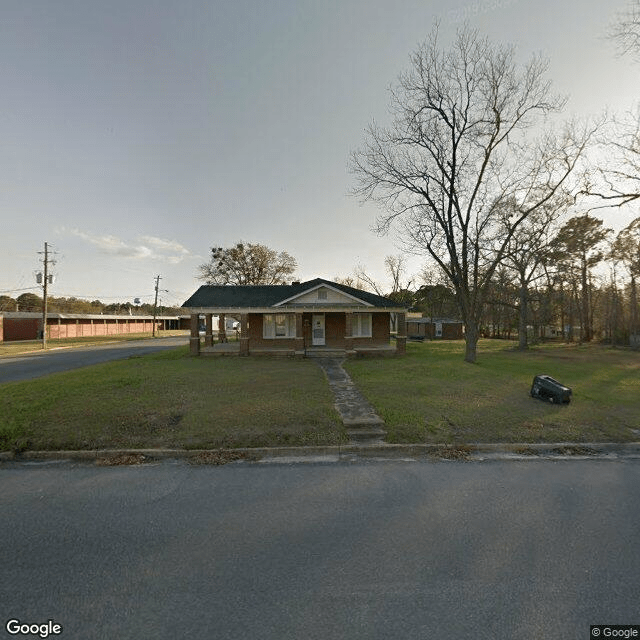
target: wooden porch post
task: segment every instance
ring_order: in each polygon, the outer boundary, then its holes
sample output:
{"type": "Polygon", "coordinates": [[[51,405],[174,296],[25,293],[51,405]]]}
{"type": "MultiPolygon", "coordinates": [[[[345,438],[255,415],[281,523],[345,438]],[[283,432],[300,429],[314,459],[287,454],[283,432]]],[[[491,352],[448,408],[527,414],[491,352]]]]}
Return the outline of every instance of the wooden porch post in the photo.
{"type": "Polygon", "coordinates": [[[190,353],[193,355],[200,355],[200,348],[199,325],[199,314],[195,313],[192,313],[190,319],[190,353]]]}
{"type": "Polygon", "coordinates": [[[248,323],[248,314],[244,313],[240,315],[240,356],[249,356],[249,346],[248,323]]]}
{"type": "Polygon", "coordinates": [[[295,335],[295,350],[298,355],[304,355],[305,346],[304,343],[304,339],[303,316],[302,312],[296,312],[295,315],[296,324],[295,335]]]}
{"type": "Polygon", "coordinates": [[[213,337],[212,322],[212,318],[213,314],[207,313],[205,316],[205,347],[213,347],[213,337]]]}
{"type": "Polygon", "coordinates": [[[396,351],[397,354],[401,355],[406,353],[407,330],[406,325],[406,313],[402,312],[397,314],[397,328],[396,351]]]}
{"type": "Polygon", "coordinates": [[[218,327],[218,339],[219,343],[227,343],[226,330],[226,315],[221,313],[219,316],[218,327]]]}

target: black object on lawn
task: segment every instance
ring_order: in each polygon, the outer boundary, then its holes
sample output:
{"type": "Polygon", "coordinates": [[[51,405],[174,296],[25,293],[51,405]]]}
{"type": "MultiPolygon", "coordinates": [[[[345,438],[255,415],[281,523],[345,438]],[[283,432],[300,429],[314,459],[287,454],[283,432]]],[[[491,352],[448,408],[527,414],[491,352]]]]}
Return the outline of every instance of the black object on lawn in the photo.
{"type": "Polygon", "coordinates": [[[558,404],[568,404],[571,398],[572,392],[571,388],[565,386],[550,376],[546,375],[538,375],[534,378],[530,393],[532,397],[558,404]]]}

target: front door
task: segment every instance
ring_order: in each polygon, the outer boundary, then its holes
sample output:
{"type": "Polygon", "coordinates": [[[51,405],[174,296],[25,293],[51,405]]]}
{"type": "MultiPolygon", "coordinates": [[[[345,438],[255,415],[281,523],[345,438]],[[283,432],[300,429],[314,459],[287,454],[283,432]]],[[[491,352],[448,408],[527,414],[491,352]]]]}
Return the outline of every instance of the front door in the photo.
{"type": "Polygon", "coordinates": [[[321,346],[325,345],[325,314],[313,314],[312,321],[312,346],[321,346]]]}

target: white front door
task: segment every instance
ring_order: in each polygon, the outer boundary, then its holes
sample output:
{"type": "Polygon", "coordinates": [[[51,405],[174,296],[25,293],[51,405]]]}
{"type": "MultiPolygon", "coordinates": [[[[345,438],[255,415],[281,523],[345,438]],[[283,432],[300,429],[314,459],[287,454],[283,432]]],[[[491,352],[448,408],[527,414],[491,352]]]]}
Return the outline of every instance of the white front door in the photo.
{"type": "Polygon", "coordinates": [[[320,346],[325,345],[325,314],[313,314],[312,321],[312,346],[320,346]]]}

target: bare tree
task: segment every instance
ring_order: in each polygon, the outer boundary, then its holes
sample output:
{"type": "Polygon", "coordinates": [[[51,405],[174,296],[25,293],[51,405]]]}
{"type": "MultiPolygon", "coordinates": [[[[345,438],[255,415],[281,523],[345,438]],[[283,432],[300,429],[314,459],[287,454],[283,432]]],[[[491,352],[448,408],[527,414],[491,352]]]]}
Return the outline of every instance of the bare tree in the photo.
{"type": "Polygon", "coordinates": [[[413,277],[406,277],[407,269],[405,256],[401,255],[387,255],[384,260],[385,271],[390,282],[390,288],[388,288],[374,279],[366,270],[364,266],[359,265],[354,269],[355,277],[379,296],[393,296],[402,291],[410,289],[414,281],[413,277]]]}
{"type": "MultiPolygon", "coordinates": [[[[354,270],[357,280],[373,291],[378,295],[390,298],[400,305],[404,305],[411,308],[415,302],[415,293],[410,290],[414,281],[413,277],[405,279],[407,269],[405,255],[386,255],[384,262],[386,273],[390,282],[390,289],[385,288],[385,286],[376,281],[365,269],[362,265],[358,265],[354,270]]],[[[391,327],[392,331],[396,331],[397,327],[397,316],[395,313],[391,315],[391,327]]]]}
{"type": "Polygon", "coordinates": [[[231,248],[213,247],[210,262],[200,265],[198,278],[209,284],[228,285],[269,285],[285,284],[295,271],[297,264],[295,259],[286,252],[277,252],[263,245],[239,242],[231,248]]]}
{"type": "Polygon", "coordinates": [[[336,276],[333,278],[333,282],[354,288],[362,288],[361,286],[357,286],[355,277],[350,276],[342,277],[336,276]]]}
{"type": "Polygon", "coordinates": [[[584,185],[580,192],[581,194],[598,198],[603,204],[591,206],[591,210],[613,207],[621,207],[640,199],[640,106],[622,116],[613,117],[598,143],[604,154],[596,169],[585,172],[584,185]]]}
{"type": "Polygon", "coordinates": [[[354,274],[357,281],[361,282],[364,288],[367,288],[378,295],[384,296],[383,285],[375,280],[375,278],[367,272],[365,266],[361,265],[357,265],[354,270],[354,274]]]}
{"type": "MultiPolygon", "coordinates": [[[[599,197],[603,204],[592,208],[619,207],[640,199],[640,105],[622,116],[613,117],[608,130],[604,132],[599,144],[605,153],[596,171],[589,174],[586,178],[582,194],[599,197]]],[[[640,63],[640,0],[631,0],[626,11],[620,15],[609,31],[610,36],[617,46],[621,55],[631,55],[640,63]]]]}
{"type": "Polygon", "coordinates": [[[534,141],[526,134],[548,114],[559,112],[566,101],[552,93],[546,77],[547,63],[537,56],[522,68],[516,66],[514,48],[494,45],[468,28],[460,29],[450,51],[440,50],[437,29],[411,57],[412,68],[401,76],[392,94],[393,124],[389,127],[369,126],[365,146],[352,154],[352,168],[360,184],[354,191],[363,200],[375,200],[385,208],[376,225],[378,233],[388,233],[393,226],[403,237],[411,250],[429,256],[446,275],[455,292],[466,329],[466,361],[475,362],[480,319],[493,274],[502,261],[512,236],[527,218],[551,200],[563,188],[585,148],[591,132],[568,127],[563,135],[543,134],[534,141]],[[515,201],[515,207],[504,205],[515,201]]]}
{"type": "Polygon", "coordinates": [[[609,35],[616,45],[620,55],[631,55],[640,61],[640,0],[631,0],[625,12],[619,15],[617,20],[610,29],[609,35]]]}

